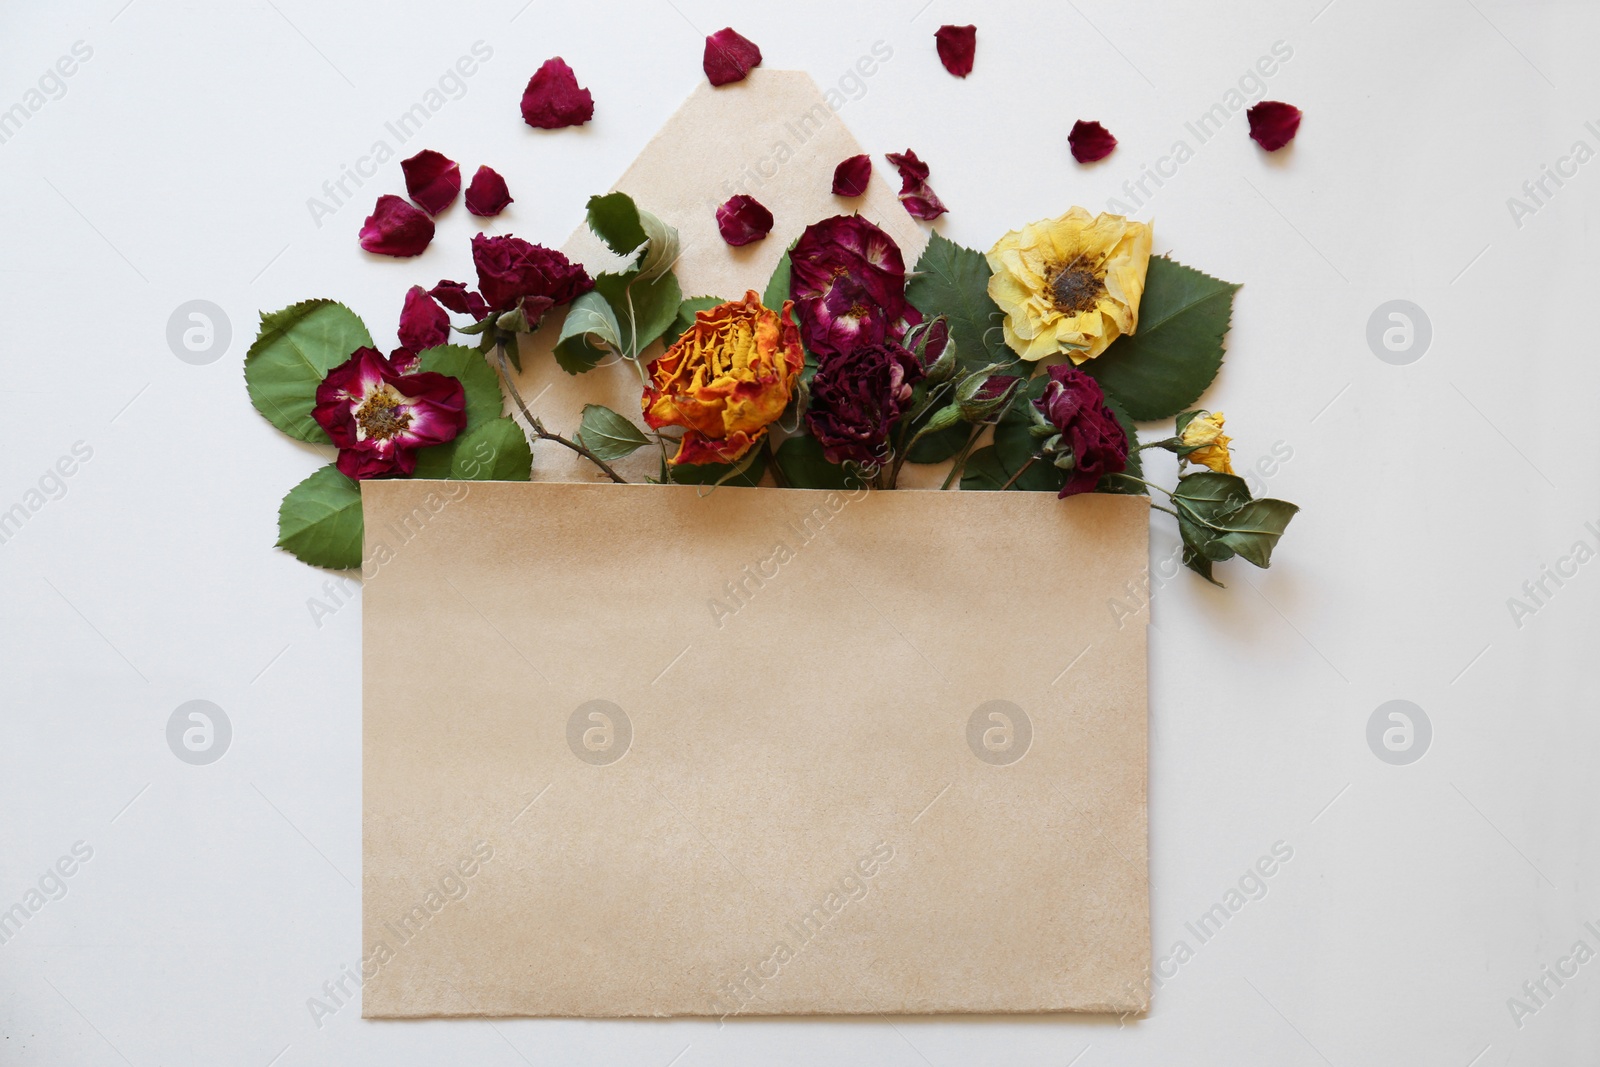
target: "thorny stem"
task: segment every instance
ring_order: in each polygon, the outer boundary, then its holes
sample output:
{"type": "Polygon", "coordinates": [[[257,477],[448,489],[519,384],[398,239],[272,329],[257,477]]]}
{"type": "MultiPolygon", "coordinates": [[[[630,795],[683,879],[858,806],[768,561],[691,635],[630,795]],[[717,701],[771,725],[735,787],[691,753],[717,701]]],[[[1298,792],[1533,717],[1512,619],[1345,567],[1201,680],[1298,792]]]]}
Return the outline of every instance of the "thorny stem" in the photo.
{"type": "Polygon", "coordinates": [[[539,418],[532,413],[524,401],[511,376],[503,346],[497,346],[495,350],[499,374],[515,404],[537,439],[554,441],[588,459],[603,471],[614,483],[627,484],[613,468],[584,445],[548,430],[539,418]]]}
{"type": "Polygon", "coordinates": [[[1030,457],[1001,487],[1001,491],[1008,490],[1021,476],[1026,471],[1040,458],[1036,455],[1030,457]]]}

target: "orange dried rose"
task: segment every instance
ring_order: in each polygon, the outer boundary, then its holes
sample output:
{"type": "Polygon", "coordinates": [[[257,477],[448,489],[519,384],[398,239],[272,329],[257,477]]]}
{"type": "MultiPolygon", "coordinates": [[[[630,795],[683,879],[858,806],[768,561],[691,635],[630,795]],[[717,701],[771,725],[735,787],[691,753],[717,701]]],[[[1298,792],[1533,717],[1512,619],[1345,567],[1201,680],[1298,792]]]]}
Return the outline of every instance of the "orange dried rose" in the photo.
{"type": "Polygon", "coordinates": [[[650,380],[642,397],[643,416],[649,427],[681,426],[685,431],[672,465],[733,463],[743,458],[782,414],[791,399],[804,359],[790,301],[785,301],[780,313],[762,305],[758,294],[751,289],[742,301],[731,301],[697,313],[695,323],[648,367],[650,380]]]}

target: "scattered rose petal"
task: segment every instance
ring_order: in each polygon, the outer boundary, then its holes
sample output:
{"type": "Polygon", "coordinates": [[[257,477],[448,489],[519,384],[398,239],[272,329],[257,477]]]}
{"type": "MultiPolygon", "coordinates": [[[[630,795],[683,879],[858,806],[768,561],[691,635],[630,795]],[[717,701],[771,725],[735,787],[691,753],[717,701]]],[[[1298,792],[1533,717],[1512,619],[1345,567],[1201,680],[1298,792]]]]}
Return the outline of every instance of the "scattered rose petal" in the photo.
{"type": "Polygon", "coordinates": [[[762,55],[758,46],[729,27],[707,37],[703,57],[703,69],[711,85],[718,86],[744,80],[752,69],[762,63],[762,55]]]}
{"type": "Polygon", "coordinates": [[[589,90],[579,87],[573,70],[559,56],[546,61],[531,78],[522,97],[521,112],[525,122],[534,128],[555,129],[587,123],[593,116],[593,101],[589,90]]]}
{"type": "Polygon", "coordinates": [[[947,212],[947,208],[928,184],[929,168],[908,148],[904,153],[888,153],[885,158],[896,167],[901,177],[901,187],[899,198],[912,216],[928,222],[947,212]]]}
{"type": "Polygon", "coordinates": [[[1247,110],[1247,117],[1251,137],[1266,151],[1277,151],[1294,139],[1302,118],[1302,110],[1292,105],[1277,101],[1261,101],[1247,110]]]}
{"type": "Polygon", "coordinates": [[[835,195],[854,198],[863,195],[868,187],[872,168],[870,157],[864,153],[846,159],[839,164],[834,173],[832,191],[835,195]]]}
{"type": "Polygon", "coordinates": [[[426,249],[434,236],[434,225],[431,218],[399,196],[385,194],[379,197],[373,213],[366,220],[360,232],[360,245],[365,251],[397,257],[409,257],[418,255],[426,249]]]}
{"type": "Polygon", "coordinates": [[[488,305],[481,295],[468,289],[464,283],[442,279],[428,294],[449,310],[461,314],[469,314],[476,320],[481,320],[488,312],[488,305]]]}
{"type": "Polygon", "coordinates": [[[426,290],[419,286],[413,286],[406,294],[399,322],[398,335],[403,347],[414,354],[448,342],[451,322],[447,313],[426,290]]]}
{"type": "Polygon", "coordinates": [[[717,210],[716,214],[719,230],[723,238],[729,245],[741,246],[766,238],[775,223],[772,213],[755,199],[747,195],[740,194],[731,198],[717,210]]]}
{"type": "Polygon", "coordinates": [[[433,150],[425,150],[401,162],[408,193],[413,201],[430,215],[437,216],[453,202],[461,187],[460,169],[455,162],[433,150]]]}
{"type": "Polygon", "coordinates": [[[503,177],[487,166],[480,166],[468,187],[465,197],[465,203],[468,211],[475,215],[486,217],[498,215],[508,205],[513,202],[503,177]]]}
{"type": "Polygon", "coordinates": [[[948,72],[957,77],[964,78],[972,71],[974,63],[976,30],[972,25],[963,26],[945,25],[935,32],[938,56],[948,72]]]}
{"type": "Polygon", "coordinates": [[[1103,159],[1110,155],[1118,143],[1115,137],[1099,122],[1077,120],[1067,138],[1074,159],[1080,163],[1092,163],[1103,159]]]}

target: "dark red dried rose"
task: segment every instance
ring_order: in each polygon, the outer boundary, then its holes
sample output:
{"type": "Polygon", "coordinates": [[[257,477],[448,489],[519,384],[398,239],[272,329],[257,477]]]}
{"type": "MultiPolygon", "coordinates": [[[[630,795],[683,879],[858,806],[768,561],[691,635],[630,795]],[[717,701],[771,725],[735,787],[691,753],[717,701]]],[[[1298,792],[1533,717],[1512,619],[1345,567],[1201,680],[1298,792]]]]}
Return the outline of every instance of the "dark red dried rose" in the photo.
{"type": "Polygon", "coordinates": [[[905,264],[900,249],[886,232],[858,215],[840,215],[809,225],[791,251],[791,294],[805,347],[814,354],[846,352],[863,345],[901,339],[907,322],[921,319],[905,299],[905,264]]]}
{"type": "Polygon", "coordinates": [[[1118,143],[1115,137],[1099,122],[1077,120],[1067,138],[1074,159],[1080,163],[1089,163],[1101,160],[1110,155],[1118,143]]]}
{"type": "Polygon", "coordinates": [[[1261,101],[1247,110],[1247,117],[1251,138],[1267,151],[1277,151],[1292,141],[1297,133],[1303,114],[1298,107],[1279,101],[1261,101]]]}
{"type": "Polygon", "coordinates": [[[948,210],[928,184],[929,168],[909,148],[903,153],[887,153],[886,158],[899,172],[901,179],[899,198],[912,216],[929,222],[948,210]]]}
{"type": "Polygon", "coordinates": [[[547,60],[530,79],[521,100],[521,112],[525,122],[534,128],[555,129],[584,124],[592,119],[594,110],[592,96],[588,90],[579,86],[572,68],[559,56],[547,60]]]}
{"type": "Polygon", "coordinates": [[[465,203],[469,212],[477,216],[488,217],[497,215],[513,201],[503,177],[487,166],[479,166],[466,192],[465,203]]]}
{"type": "Polygon", "coordinates": [[[762,63],[762,55],[759,47],[729,27],[707,37],[703,57],[703,70],[713,87],[744,80],[752,69],[762,63]]]}
{"type": "Polygon", "coordinates": [[[866,153],[844,159],[836,168],[833,179],[832,192],[836,195],[852,198],[862,196],[867,190],[871,175],[872,167],[870,157],[866,153]]]}
{"type": "Polygon", "coordinates": [[[1125,470],[1129,446],[1125,431],[1107,407],[1102,387],[1085,372],[1066,364],[1048,367],[1049,381],[1042,396],[1034,405],[1059,432],[1059,438],[1045,441],[1046,451],[1071,458],[1071,469],[1058,496],[1065,497],[1094,490],[1103,475],[1125,470]]]}
{"type": "Polygon", "coordinates": [[[360,348],[344,363],[332,369],[317,389],[313,416],[339,450],[335,467],[348,477],[358,480],[413,473],[416,466],[416,449],[451,441],[466,426],[465,391],[459,379],[433,372],[409,373],[372,348],[360,348]]]}
{"type": "Polygon", "coordinates": [[[453,203],[461,187],[460,169],[455,162],[433,150],[425,150],[401,162],[408,193],[413,201],[430,215],[437,216],[453,203]]]}
{"type": "Polygon", "coordinates": [[[406,294],[399,322],[398,335],[402,346],[411,352],[417,353],[448,342],[450,329],[450,321],[447,313],[426,290],[419,286],[413,286],[406,294]]]}
{"type": "Polygon", "coordinates": [[[398,196],[387,194],[379,197],[372,215],[367,218],[360,232],[360,247],[369,252],[403,258],[418,255],[426,249],[434,236],[434,224],[429,216],[398,196]]]}
{"type": "Polygon", "coordinates": [[[475,320],[481,320],[490,310],[486,302],[481,295],[468,289],[464,283],[442,279],[428,294],[449,310],[461,314],[470,314],[475,320]]]}
{"type": "Polygon", "coordinates": [[[582,266],[571,262],[563,253],[530,243],[510,235],[490,237],[479,233],[472,241],[472,252],[483,300],[497,313],[512,310],[525,298],[538,307],[529,309],[529,323],[550,306],[564,304],[593,288],[594,284],[582,266]]]}
{"type": "Polygon", "coordinates": [[[822,355],[810,386],[810,400],[805,417],[807,428],[822,446],[825,458],[834,463],[854,462],[861,464],[881,463],[887,455],[887,441],[892,425],[911,407],[913,388],[925,375],[914,354],[893,341],[822,355]]]}
{"type": "Polygon", "coordinates": [[[747,195],[740,194],[731,198],[716,211],[716,218],[721,236],[729,245],[741,246],[766,238],[775,223],[772,213],[755,199],[747,195]]]}
{"type": "Polygon", "coordinates": [[[972,71],[974,62],[976,29],[971,25],[964,26],[946,25],[936,31],[936,47],[941,61],[948,72],[957,77],[965,78],[972,71]]]}

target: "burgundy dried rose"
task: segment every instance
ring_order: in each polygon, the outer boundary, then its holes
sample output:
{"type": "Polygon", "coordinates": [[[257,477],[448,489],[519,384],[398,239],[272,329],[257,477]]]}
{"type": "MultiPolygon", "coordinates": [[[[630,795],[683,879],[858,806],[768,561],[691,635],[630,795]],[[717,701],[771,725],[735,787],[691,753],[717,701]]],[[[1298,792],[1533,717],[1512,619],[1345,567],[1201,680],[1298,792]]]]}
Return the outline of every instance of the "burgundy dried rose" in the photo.
{"type": "Polygon", "coordinates": [[[913,388],[923,377],[923,369],[913,354],[893,341],[863,346],[844,353],[830,353],[820,358],[818,369],[810,384],[810,401],[805,417],[809,431],[823,447],[824,457],[834,463],[852,462],[865,465],[883,462],[887,454],[887,441],[892,425],[911,407],[913,388]]]}
{"type": "MultiPolygon", "coordinates": [[[[1060,433],[1053,447],[1059,457],[1071,456],[1071,468],[1059,496],[1064,497],[1094,490],[1103,475],[1125,470],[1129,446],[1125,431],[1106,405],[1103,390],[1097,381],[1081,370],[1065,363],[1048,367],[1049,381],[1042,396],[1034,405],[1060,433]]],[[[1046,441],[1046,449],[1052,449],[1052,441],[1046,441]]]]}
{"type": "Polygon", "coordinates": [[[462,186],[459,165],[434,150],[424,150],[401,162],[408,193],[412,200],[431,216],[437,216],[453,203],[462,186]]]}
{"type": "Polygon", "coordinates": [[[450,321],[447,313],[426,290],[419,286],[413,286],[406,294],[399,322],[398,335],[403,348],[415,354],[448,342],[450,328],[450,321]]]}
{"type": "Polygon", "coordinates": [[[369,252],[401,258],[416,256],[426,249],[434,236],[435,228],[431,218],[399,196],[385,194],[379,197],[373,213],[365,221],[359,235],[360,247],[369,252]]]}
{"type": "Polygon", "coordinates": [[[592,119],[594,108],[591,93],[578,85],[574,71],[560,56],[545,61],[529,81],[521,101],[521,112],[525,122],[534,128],[555,129],[584,124],[592,119]]]}
{"type": "Polygon", "coordinates": [[[910,148],[903,153],[887,153],[886,158],[899,172],[901,179],[899,198],[911,215],[926,222],[945,214],[948,210],[928,184],[929,168],[910,148]]]}
{"type": "Polygon", "coordinates": [[[1110,155],[1118,143],[1115,137],[1099,122],[1077,120],[1067,138],[1074,159],[1080,163],[1089,163],[1101,160],[1110,155]]]}
{"type": "Polygon", "coordinates": [[[317,389],[313,416],[339,450],[335,467],[353,480],[411,474],[416,468],[416,449],[452,441],[466,425],[465,394],[460,380],[434,372],[407,373],[373,348],[360,348],[346,362],[332,369],[317,389]]]}
{"type": "Polygon", "coordinates": [[[971,25],[964,26],[944,25],[935,34],[937,51],[941,61],[947,71],[956,77],[965,78],[973,69],[975,50],[976,28],[971,25]]]}
{"type": "Polygon", "coordinates": [[[428,294],[449,310],[461,314],[469,314],[476,320],[481,320],[490,310],[482,296],[476,292],[469,290],[464,283],[442,279],[428,294]]]}
{"type": "Polygon", "coordinates": [[[735,246],[741,246],[761,240],[769,234],[774,224],[773,214],[751,196],[740,194],[731,198],[716,211],[719,232],[727,244],[735,246]]]}
{"type": "Polygon", "coordinates": [[[594,284],[582,266],[572,262],[562,253],[509,235],[490,237],[480,233],[472,240],[472,253],[479,280],[479,290],[490,309],[499,312],[510,311],[525,299],[524,311],[531,325],[548,307],[565,304],[593,288],[594,284]]]}
{"type": "Polygon", "coordinates": [[[468,211],[474,215],[485,217],[496,216],[513,201],[504,178],[487,165],[479,167],[466,191],[465,202],[468,211]]]}
{"type": "Polygon", "coordinates": [[[762,55],[758,46],[729,27],[707,36],[703,56],[703,70],[711,85],[719,86],[744,80],[752,69],[762,63],[762,55]]]}
{"type": "Polygon", "coordinates": [[[872,167],[870,157],[866,154],[860,154],[846,159],[839,163],[834,173],[832,191],[836,195],[852,198],[862,196],[867,190],[871,175],[872,167]]]}
{"type": "Polygon", "coordinates": [[[1277,151],[1292,141],[1297,133],[1303,114],[1298,107],[1279,101],[1262,101],[1249,108],[1246,113],[1251,138],[1267,151],[1277,151]]]}
{"type": "Polygon", "coordinates": [[[849,351],[859,346],[902,338],[907,321],[920,321],[920,315],[904,300],[905,268],[901,251],[887,233],[858,215],[840,215],[809,225],[790,253],[791,293],[806,349],[817,355],[849,351]]]}

